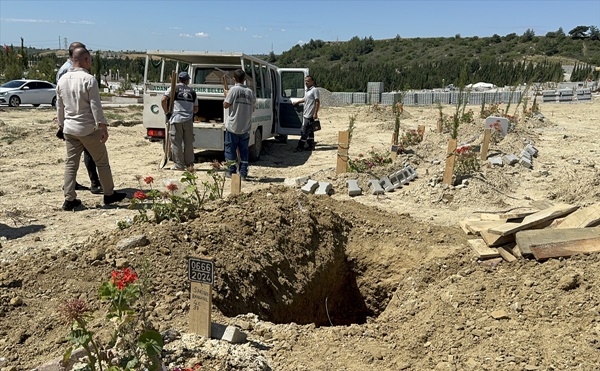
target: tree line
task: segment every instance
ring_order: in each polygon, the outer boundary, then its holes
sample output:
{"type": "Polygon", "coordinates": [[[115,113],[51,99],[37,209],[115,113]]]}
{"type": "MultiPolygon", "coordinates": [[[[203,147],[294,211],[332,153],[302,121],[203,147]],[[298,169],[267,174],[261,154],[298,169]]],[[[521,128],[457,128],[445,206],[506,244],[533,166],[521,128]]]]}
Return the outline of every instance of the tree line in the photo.
{"type": "MultiPolygon", "coordinates": [[[[600,65],[600,32],[596,26],[578,26],[566,33],[560,28],[543,36],[536,36],[533,30],[528,29],[521,35],[511,33],[505,36],[477,37],[462,38],[459,34],[449,38],[403,38],[398,35],[393,39],[375,40],[371,37],[360,38],[356,36],[345,42],[328,42],[320,40],[311,40],[305,44],[295,46],[279,55],[273,53],[257,56],[281,67],[308,67],[320,86],[332,91],[365,92],[368,82],[383,82],[386,91],[398,90],[442,88],[452,83],[456,86],[483,81],[500,86],[537,82],[560,82],[563,78],[563,66],[574,66],[570,81],[597,80],[600,74],[594,67],[600,65]]],[[[0,53],[0,70],[4,81],[26,77],[54,82],[57,69],[65,60],[65,56],[57,56],[54,52],[25,48],[22,38],[20,47],[4,45],[0,53]]],[[[102,83],[109,72],[124,82],[138,84],[143,80],[145,55],[141,53],[133,56],[95,51],[91,73],[102,83]]],[[[161,71],[156,64],[149,67],[149,78],[156,81],[161,71]]],[[[174,62],[166,66],[167,72],[176,67],[174,62]]]]}

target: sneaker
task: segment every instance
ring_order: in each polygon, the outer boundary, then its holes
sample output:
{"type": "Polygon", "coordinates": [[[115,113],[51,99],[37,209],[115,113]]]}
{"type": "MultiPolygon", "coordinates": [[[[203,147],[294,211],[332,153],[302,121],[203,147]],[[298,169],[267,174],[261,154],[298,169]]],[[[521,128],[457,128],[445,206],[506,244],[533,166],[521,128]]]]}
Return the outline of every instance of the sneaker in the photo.
{"type": "Polygon", "coordinates": [[[175,165],[170,168],[171,170],[180,171],[184,171],[187,169],[183,166],[175,165]]]}
{"type": "Polygon", "coordinates": [[[76,208],[82,205],[82,202],[78,199],[74,199],[76,200],[69,201],[65,200],[62,206],[62,209],[66,211],[72,211],[76,208]]]}
{"type": "Polygon", "coordinates": [[[93,194],[103,194],[103,188],[99,185],[92,185],[90,188],[90,192],[93,194]]]}
{"type": "Polygon", "coordinates": [[[106,205],[121,201],[126,197],[126,193],[116,192],[109,196],[104,195],[104,204],[106,205]]]}

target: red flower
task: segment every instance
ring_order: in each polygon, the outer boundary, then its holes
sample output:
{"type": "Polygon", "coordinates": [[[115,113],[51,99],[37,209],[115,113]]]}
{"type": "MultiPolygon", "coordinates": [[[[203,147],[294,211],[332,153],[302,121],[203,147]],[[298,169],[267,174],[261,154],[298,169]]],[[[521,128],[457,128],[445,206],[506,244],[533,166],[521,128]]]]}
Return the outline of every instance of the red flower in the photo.
{"type": "Polygon", "coordinates": [[[144,181],[146,184],[150,184],[154,181],[153,177],[149,176],[145,178],[144,181]]]}
{"type": "Polygon", "coordinates": [[[136,191],[133,196],[135,199],[142,200],[146,199],[147,197],[146,193],[140,190],[138,191],[136,191]]]}
{"type": "Polygon", "coordinates": [[[111,276],[111,282],[116,286],[118,290],[123,290],[127,285],[135,282],[138,278],[137,274],[130,269],[126,268],[120,271],[112,271],[111,276]]]}
{"type": "Polygon", "coordinates": [[[174,192],[178,190],[178,186],[174,183],[169,183],[166,187],[169,191],[174,192]]]}

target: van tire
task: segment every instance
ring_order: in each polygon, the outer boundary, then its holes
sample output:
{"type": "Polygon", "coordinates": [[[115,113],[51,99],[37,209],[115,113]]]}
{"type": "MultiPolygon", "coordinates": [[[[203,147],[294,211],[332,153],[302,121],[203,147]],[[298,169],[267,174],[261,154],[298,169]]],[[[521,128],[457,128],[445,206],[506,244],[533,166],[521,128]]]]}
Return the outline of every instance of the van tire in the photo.
{"type": "Polygon", "coordinates": [[[253,145],[249,147],[249,161],[251,162],[255,162],[259,160],[260,158],[261,153],[262,149],[262,132],[260,128],[258,128],[255,132],[254,143],[253,145]]]}

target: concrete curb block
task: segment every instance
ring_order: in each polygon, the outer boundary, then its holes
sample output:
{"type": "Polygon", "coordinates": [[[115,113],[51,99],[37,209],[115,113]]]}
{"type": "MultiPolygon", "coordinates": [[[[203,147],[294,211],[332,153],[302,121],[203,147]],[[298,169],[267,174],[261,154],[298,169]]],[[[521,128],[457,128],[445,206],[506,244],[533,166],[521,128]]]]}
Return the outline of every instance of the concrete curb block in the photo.
{"type": "Polygon", "coordinates": [[[368,184],[371,191],[371,194],[375,195],[384,194],[385,192],[383,188],[381,186],[378,180],[374,179],[370,180],[369,180],[368,184]]]}
{"type": "Polygon", "coordinates": [[[327,182],[319,182],[318,184],[318,188],[315,192],[315,195],[328,195],[332,192],[333,188],[331,183],[327,182]]]}
{"type": "Polygon", "coordinates": [[[306,194],[310,194],[314,192],[317,188],[319,185],[319,183],[318,182],[311,179],[309,179],[305,185],[301,188],[301,191],[306,194]]]}
{"type": "Polygon", "coordinates": [[[351,179],[346,181],[348,189],[348,195],[352,197],[357,196],[362,194],[362,190],[359,186],[358,184],[358,180],[351,179]]]}

